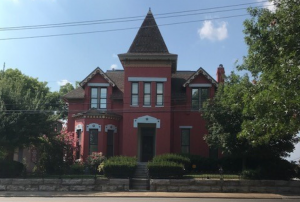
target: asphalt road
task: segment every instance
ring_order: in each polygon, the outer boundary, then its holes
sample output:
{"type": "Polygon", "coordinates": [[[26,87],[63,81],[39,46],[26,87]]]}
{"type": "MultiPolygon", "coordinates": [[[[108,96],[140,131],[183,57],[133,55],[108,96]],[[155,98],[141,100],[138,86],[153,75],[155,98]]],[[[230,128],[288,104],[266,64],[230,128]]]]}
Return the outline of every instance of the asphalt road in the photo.
{"type": "Polygon", "coordinates": [[[210,199],[202,198],[143,198],[133,197],[135,198],[129,197],[123,198],[117,197],[119,198],[111,197],[0,197],[0,202],[53,202],[51,201],[60,202],[286,202],[284,201],[291,202],[300,202],[300,199],[234,199],[208,198],[210,199]]]}

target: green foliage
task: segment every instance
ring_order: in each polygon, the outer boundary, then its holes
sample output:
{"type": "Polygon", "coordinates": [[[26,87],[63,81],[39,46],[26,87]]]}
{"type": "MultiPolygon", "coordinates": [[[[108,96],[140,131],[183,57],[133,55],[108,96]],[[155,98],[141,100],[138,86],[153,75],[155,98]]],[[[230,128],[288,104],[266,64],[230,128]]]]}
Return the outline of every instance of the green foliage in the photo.
{"type": "Polygon", "coordinates": [[[174,162],[166,161],[151,161],[153,162],[148,162],[148,165],[147,165],[149,172],[149,176],[152,178],[180,178],[183,176],[184,172],[184,168],[183,164],[179,164],[174,162]]]}
{"type": "Polygon", "coordinates": [[[225,84],[220,84],[217,92],[213,100],[210,100],[204,107],[203,116],[207,123],[208,134],[204,137],[209,146],[221,149],[225,154],[231,154],[246,155],[251,147],[249,147],[249,144],[246,138],[239,138],[238,135],[241,131],[241,126],[244,120],[252,117],[244,116],[243,113],[244,106],[243,99],[244,95],[252,85],[247,75],[242,77],[232,72],[225,80],[225,84]]]}
{"type": "Polygon", "coordinates": [[[137,164],[137,160],[135,157],[121,156],[114,156],[105,161],[103,166],[104,174],[107,177],[121,178],[125,178],[132,177],[134,174],[137,164]]]}
{"type": "Polygon", "coordinates": [[[0,160],[0,178],[5,178],[20,177],[25,171],[25,166],[21,163],[16,161],[0,160]]]}
{"type": "Polygon", "coordinates": [[[69,169],[69,173],[75,175],[73,174],[77,175],[84,174],[84,165],[79,163],[75,163],[71,165],[69,169]]]}
{"type": "Polygon", "coordinates": [[[53,124],[57,117],[53,113],[53,107],[49,105],[51,94],[46,82],[40,82],[38,79],[27,76],[23,74],[18,70],[9,69],[4,72],[0,70],[0,144],[0,148],[10,156],[13,152],[14,148],[18,147],[29,146],[33,144],[36,145],[39,143],[39,138],[43,133],[51,136],[55,135],[53,128],[53,124]]]}
{"type": "Polygon", "coordinates": [[[298,1],[281,0],[276,3],[277,8],[275,12],[271,12],[266,9],[250,8],[249,12],[252,18],[244,22],[245,27],[244,31],[246,35],[245,40],[248,46],[248,54],[244,59],[244,63],[238,67],[241,70],[246,70],[250,72],[255,80],[255,85],[252,85],[245,94],[243,101],[245,105],[243,109],[243,115],[253,117],[249,119],[242,122],[242,130],[239,134],[240,137],[247,139],[249,143],[255,146],[260,145],[272,145],[282,157],[287,154],[284,152],[291,152],[294,148],[293,144],[298,141],[296,135],[300,129],[300,90],[299,86],[300,76],[300,56],[299,52],[300,36],[300,9],[298,1]]]}
{"type": "Polygon", "coordinates": [[[171,162],[175,162],[175,163],[184,165],[184,168],[188,168],[190,166],[191,162],[189,158],[182,155],[176,154],[162,154],[164,155],[159,155],[154,157],[153,160],[153,162],[163,162],[167,161],[171,162]]]}
{"type": "Polygon", "coordinates": [[[64,142],[56,138],[49,138],[46,136],[44,136],[40,138],[40,144],[37,146],[38,154],[37,162],[34,170],[36,173],[57,174],[63,174],[67,168],[67,164],[64,160],[64,149],[65,145],[64,142]]]}

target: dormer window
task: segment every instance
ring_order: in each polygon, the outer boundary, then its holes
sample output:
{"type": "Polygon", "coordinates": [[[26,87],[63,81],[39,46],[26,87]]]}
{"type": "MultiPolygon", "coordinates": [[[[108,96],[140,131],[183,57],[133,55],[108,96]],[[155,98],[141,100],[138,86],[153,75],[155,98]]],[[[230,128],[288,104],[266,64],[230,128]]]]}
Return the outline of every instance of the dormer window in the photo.
{"type": "Polygon", "coordinates": [[[104,87],[99,88],[93,87],[91,89],[91,108],[98,109],[106,109],[107,107],[107,88],[102,88],[104,87]]]}
{"type": "Polygon", "coordinates": [[[203,105],[203,104],[209,97],[209,88],[193,88],[192,91],[192,110],[197,110],[202,109],[203,105]]]}

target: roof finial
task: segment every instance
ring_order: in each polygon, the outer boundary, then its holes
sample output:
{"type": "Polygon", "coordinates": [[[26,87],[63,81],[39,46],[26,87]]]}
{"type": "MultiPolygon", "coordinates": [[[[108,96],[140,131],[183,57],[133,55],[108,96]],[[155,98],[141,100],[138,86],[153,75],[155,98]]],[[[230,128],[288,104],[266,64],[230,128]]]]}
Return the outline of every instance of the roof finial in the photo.
{"type": "Polygon", "coordinates": [[[152,14],[151,9],[151,7],[149,7],[149,9],[148,14],[152,14]]]}

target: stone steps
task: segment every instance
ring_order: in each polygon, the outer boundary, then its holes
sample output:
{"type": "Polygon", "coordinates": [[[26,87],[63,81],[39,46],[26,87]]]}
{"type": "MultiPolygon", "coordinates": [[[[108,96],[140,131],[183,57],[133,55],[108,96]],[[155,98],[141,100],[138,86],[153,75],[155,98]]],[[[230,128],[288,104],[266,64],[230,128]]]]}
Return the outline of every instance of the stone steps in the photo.
{"type": "Polygon", "coordinates": [[[130,181],[130,190],[135,190],[140,191],[145,190],[145,191],[150,189],[150,184],[148,174],[147,163],[143,163],[139,162],[138,163],[135,173],[133,177],[130,181]]]}

